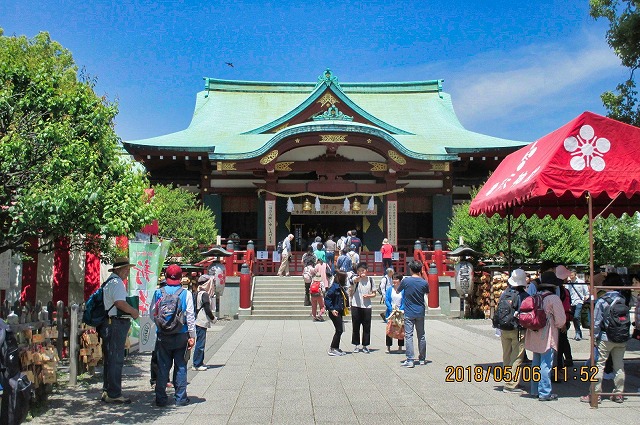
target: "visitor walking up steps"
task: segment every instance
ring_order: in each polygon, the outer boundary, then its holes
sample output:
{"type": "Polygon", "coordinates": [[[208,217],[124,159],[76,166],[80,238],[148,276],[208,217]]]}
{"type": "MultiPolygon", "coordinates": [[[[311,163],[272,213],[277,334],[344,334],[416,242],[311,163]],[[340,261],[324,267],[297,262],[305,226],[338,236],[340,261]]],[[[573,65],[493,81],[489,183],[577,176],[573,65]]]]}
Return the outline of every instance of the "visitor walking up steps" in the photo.
{"type": "Polygon", "coordinates": [[[294,238],[294,234],[289,234],[282,242],[282,246],[281,261],[280,266],[277,273],[279,277],[290,277],[289,263],[291,255],[292,250],[291,246],[291,242],[294,238]]]}

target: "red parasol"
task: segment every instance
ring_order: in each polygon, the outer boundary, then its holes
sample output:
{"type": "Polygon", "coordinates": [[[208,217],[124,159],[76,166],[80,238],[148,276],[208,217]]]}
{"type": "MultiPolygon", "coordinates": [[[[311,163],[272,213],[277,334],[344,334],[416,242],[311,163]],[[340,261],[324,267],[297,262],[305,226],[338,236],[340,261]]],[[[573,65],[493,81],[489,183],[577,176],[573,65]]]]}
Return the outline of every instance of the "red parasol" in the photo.
{"type": "Polygon", "coordinates": [[[506,157],[485,184],[471,203],[470,215],[488,214],[538,216],[584,216],[587,211],[584,195],[590,194],[596,214],[603,212],[619,216],[625,212],[632,213],[640,209],[640,129],[590,112],[585,112],[564,126],[506,157]]]}
{"type": "MultiPolygon", "coordinates": [[[[590,263],[590,274],[594,277],[593,252],[593,213],[619,216],[626,212],[630,214],[640,210],[640,129],[590,112],[585,112],[564,126],[506,157],[471,202],[470,215],[512,215],[566,217],[573,215],[580,217],[589,214],[590,263]]],[[[591,345],[594,345],[593,308],[595,303],[591,298],[591,345]]],[[[592,386],[591,391],[591,407],[597,407],[596,397],[592,386]]],[[[590,289],[592,295],[596,286],[591,278],[590,289]]]]}

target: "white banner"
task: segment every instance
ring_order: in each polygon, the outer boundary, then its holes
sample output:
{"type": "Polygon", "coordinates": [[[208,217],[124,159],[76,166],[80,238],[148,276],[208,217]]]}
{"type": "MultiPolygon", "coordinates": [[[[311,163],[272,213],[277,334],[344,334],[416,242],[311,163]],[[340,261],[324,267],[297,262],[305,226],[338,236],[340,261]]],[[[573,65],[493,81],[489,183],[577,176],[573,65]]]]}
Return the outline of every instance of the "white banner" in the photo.
{"type": "Polygon", "coordinates": [[[387,201],[387,236],[389,243],[393,246],[397,246],[397,212],[398,210],[397,201],[387,201]]]}
{"type": "Polygon", "coordinates": [[[265,200],[265,243],[267,247],[271,247],[276,245],[276,219],[275,204],[275,200],[265,200]]]}

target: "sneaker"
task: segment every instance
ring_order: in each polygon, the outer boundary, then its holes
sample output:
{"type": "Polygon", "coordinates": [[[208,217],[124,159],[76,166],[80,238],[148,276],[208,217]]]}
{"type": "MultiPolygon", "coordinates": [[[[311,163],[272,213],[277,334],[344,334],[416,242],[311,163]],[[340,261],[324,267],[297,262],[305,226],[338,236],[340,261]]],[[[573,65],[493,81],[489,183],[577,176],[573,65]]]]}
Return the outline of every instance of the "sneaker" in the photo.
{"type": "MultiPolygon", "coordinates": [[[[591,401],[590,395],[580,396],[580,401],[586,403],[590,403],[591,401]]],[[[599,395],[597,398],[597,403],[600,404],[601,402],[601,398],[599,395]]]]}
{"type": "Polygon", "coordinates": [[[181,402],[176,402],[176,406],[185,406],[189,404],[190,404],[190,400],[189,398],[185,398],[187,399],[181,402]]]}
{"type": "Polygon", "coordinates": [[[108,396],[108,393],[103,399],[106,403],[129,404],[131,403],[131,399],[127,398],[123,396],[113,398],[108,396]]]}
{"type": "Polygon", "coordinates": [[[519,388],[509,388],[503,387],[502,393],[514,394],[521,394],[524,392],[519,388]]]}
{"type": "MultiPolygon", "coordinates": [[[[102,391],[101,396],[101,401],[105,401],[106,397],[107,397],[107,393],[106,391],[102,391]]],[[[154,384],[156,383],[152,384],[152,388],[156,385],[154,384]]]]}
{"type": "Polygon", "coordinates": [[[338,348],[337,351],[338,351],[340,356],[344,356],[348,354],[342,350],[338,348]]]}
{"type": "Polygon", "coordinates": [[[403,367],[410,368],[414,368],[414,364],[413,360],[410,360],[408,359],[403,362],[402,362],[401,366],[403,367]]]}
{"type": "Polygon", "coordinates": [[[422,359],[418,361],[418,364],[421,365],[426,365],[427,363],[426,359],[422,359]]]}
{"type": "Polygon", "coordinates": [[[610,400],[616,403],[623,403],[624,399],[625,398],[621,395],[612,395],[610,398],[610,400]]]}
{"type": "Polygon", "coordinates": [[[342,354],[338,351],[335,349],[331,349],[328,351],[328,355],[331,356],[341,356],[342,354]]]}
{"type": "Polygon", "coordinates": [[[540,397],[539,396],[538,401],[555,401],[558,399],[558,395],[556,394],[550,394],[549,396],[545,397],[540,397]]]}
{"type": "Polygon", "coordinates": [[[579,341],[582,340],[582,335],[576,335],[574,339],[575,341],[579,341]]]}
{"type": "Polygon", "coordinates": [[[388,346],[386,348],[386,353],[389,354],[391,353],[391,348],[392,347],[388,346]]]}
{"type": "Polygon", "coordinates": [[[357,346],[355,346],[353,350],[353,353],[358,353],[362,350],[357,346]]]}
{"type": "Polygon", "coordinates": [[[204,366],[200,366],[198,367],[194,366],[193,365],[192,370],[197,371],[205,371],[209,369],[207,367],[203,365],[204,366]]]}
{"type": "Polygon", "coordinates": [[[362,352],[366,354],[370,354],[371,353],[367,346],[365,346],[362,348],[362,352]]]}
{"type": "Polygon", "coordinates": [[[386,320],[385,313],[381,312],[380,315],[380,317],[383,319],[381,320],[386,320]]]}

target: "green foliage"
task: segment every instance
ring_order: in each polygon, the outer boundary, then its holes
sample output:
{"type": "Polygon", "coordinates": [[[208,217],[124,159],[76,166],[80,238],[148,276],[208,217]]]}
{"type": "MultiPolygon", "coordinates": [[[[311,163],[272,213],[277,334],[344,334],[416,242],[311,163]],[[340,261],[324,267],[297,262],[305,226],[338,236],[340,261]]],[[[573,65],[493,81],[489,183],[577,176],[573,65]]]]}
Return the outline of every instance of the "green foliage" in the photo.
{"type": "MultiPolygon", "coordinates": [[[[5,37],[0,30],[0,252],[10,249],[20,252],[25,251],[27,238],[37,236],[52,241],[59,236],[71,236],[74,244],[85,244],[84,235],[103,235],[91,248],[105,251],[107,238],[118,235],[131,234],[150,221],[150,208],[145,203],[143,190],[148,184],[146,177],[133,162],[124,159],[112,121],[117,113],[117,105],[94,93],[95,80],[79,74],[70,52],[43,32],[31,39],[24,37],[5,37]]],[[[50,243],[41,246],[41,250],[52,248],[50,243]]]]}
{"type": "MultiPolygon", "coordinates": [[[[535,216],[528,218],[520,217],[512,220],[512,258],[515,263],[530,263],[548,259],[566,264],[589,263],[588,223],[586,218],[579,219],[575,217],[553,219],[548,216],[541,219],[535,216]]],[[[640,214],[630,217],[626,215],[620,218],[612,217],[604,218],[600,217],[594,220],[594,261],[596,265],[608,264],[624,266],[640,263],[640,252],[637,248],[640,244],[640,214]]],[[[462,236],[466,244],[490,258],[501,252],[506,256],[508,252],[507,219],[496,215],[489,217],[484,215],[473,217],[469,215],[470,201],[455,206],[447,237],[455,242],[462,236]]]]}
{"type": "Polygon", "coordinates": [[[637,0],[590,0],[590,13],[595,19],[604,18],[608,20],[610,25],[606,37],[609,45],[621,60],[622,65],[630,69],[630,76],[628,80],[617,85],[615,93],[610,91],[603,93],[601,97],[610,117],[640,127],[640,105],[636,88],[634,73],[640,66],[640,12],[637,0]]]}
{"type": "Polygon", "coordinates": [[[174,257],[179,256],[187,263],[193,263],[202,260],[200,245],[210,246],[215,241],[217,234],[214,215],[207,207],[199,206],[194,194],[185,190],[168,186],[159,185],[154,187],[155,195],[152,200],[155,216],[158,220],[159,232],[160,236],[173,239],[168,255],[174,257]]]}
{"type": "Polygon", "coordinates": [[[634,264],[640,263],[640,252],[637,250],[640,245],[640,224],[639,220],[640,216],[637,213],[631,217],[625,214],[619,219],[612,216],[605,218],[598,218],[594,223],[594,250],[595,264],[610,264],[618,266],[627,266],[634,264]]]}

